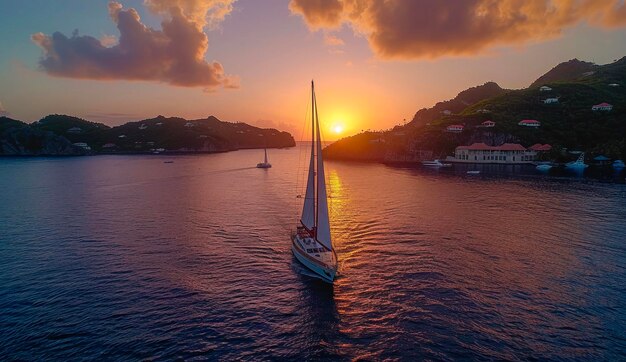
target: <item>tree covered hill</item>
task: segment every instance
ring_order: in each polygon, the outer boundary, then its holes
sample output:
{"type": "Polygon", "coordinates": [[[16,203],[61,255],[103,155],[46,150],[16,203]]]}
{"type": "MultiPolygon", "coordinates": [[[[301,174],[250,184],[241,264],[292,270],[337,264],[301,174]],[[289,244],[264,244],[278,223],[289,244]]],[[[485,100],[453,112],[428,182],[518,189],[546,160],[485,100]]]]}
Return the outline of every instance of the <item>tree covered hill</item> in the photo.
{"type": "Polygon", "coordinates": [[[563,63],[539,78],[531,87],[517,90],[504,90],[492,96],[488,96],[447,114],[433,111],[434,116],[427,123],[415,122],[406,126],[397,126],[392,131],[364,133],[335,142],[324,151],[330,158],[345,159],[366,159],[379,162],[390,154],[408,155],[421,150],[432,151],[435,157],[442,157],[452,153],[456,146],[480,142],[497,145],[507,142],[517,142],[527,146],[537,143],[549,143],[557,149],[581,150],[614,158],[626,158],[626,57],[613,63],[601,66],[575,60],[563,63]],[[541,121],[541,127],[535,129],[517,125],[524,118],[541,121]],[[592,106],[604,102],[614,105],[610,112],[593,111],[592,106]],[[446,127],[453,124],[464,125],[464,130],[459,133],[446,133],[446,127]],[[490,128],[476,127],[486,120],[494,121],[496,125],[490,128]],[[543,101],[549,98],[557,98],[558,102],[547,104],[543,101]],[[550,91],[541,91],[540,86],[549,86],[550,91]]]}
{"type": "Polygon", "coordinates": [[[294,146],[295,142],[291,134],[273,129],[263,129],[243,123],[224,122],[212,116],[205,119],[191,120],[174,117],[167,118],[162,116],[113,127],[66,115],[51,115],[31,124],[0,116],[0,155],[68,155],[92,153],[144,153],[158,151],[163,152],[219,152],[247,148],[259,148],[266,147],[273,148],[294,146]]]}

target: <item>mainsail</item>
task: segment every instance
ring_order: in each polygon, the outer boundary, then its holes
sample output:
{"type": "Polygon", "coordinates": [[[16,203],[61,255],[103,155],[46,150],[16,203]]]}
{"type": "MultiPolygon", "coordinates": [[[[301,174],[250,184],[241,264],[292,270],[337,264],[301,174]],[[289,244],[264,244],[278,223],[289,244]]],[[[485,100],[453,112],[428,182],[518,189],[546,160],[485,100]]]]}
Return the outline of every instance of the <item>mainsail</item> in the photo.
{"type": "Polygon", "coordinates": [[[327,201],[327,192],[325,182],[325,177],[322,153],[322,147],[320,133],[319,120],[313,83],[312,84],[312,136],[311,153],[304,204],[302,213],[301,222],[308,230],[313,231],[315,238],[319,242],[329,250],[332,250],[328,208],[327,201]],[[317,176],[315,171],[317,165],[317,176]],[[317,163],[315,162],[317,157],[317,163]]]}

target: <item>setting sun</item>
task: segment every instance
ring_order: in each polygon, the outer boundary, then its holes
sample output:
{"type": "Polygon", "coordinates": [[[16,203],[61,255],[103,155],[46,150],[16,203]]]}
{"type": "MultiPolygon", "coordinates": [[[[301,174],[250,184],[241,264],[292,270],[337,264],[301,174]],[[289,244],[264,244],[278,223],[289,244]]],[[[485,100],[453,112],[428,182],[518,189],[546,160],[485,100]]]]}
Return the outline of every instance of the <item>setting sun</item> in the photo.
{"type": "Polygon", "coordinates": [[[337,134],[341,134],[344,130],[344,129],[343,125],[339,124],[335,124],[332,128],[333,133],[337,134]]]}

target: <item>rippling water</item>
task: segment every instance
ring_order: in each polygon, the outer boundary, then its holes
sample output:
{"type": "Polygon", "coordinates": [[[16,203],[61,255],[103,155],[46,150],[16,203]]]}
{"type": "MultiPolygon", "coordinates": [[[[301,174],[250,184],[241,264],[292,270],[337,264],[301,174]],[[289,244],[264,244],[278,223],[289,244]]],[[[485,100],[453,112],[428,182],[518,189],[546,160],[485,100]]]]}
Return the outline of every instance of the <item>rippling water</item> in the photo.
{"type": "Polygon", "coordinates": [[[269,151],[273,168],[267,171],[253,168],[263,154],[256,150],[202,156],[110,156],[46,159],[0,159],[0,360],[103,359],[107,360],[240,359],[454,360],[459,359],[617,360],[626,358],[626,186],[578,182],[449,176],[425,171],[396,169],[381,165],[327,162],[331,199],[331,224],[340,264],[340,276],[332,287],[305,275],[290,252],[289,230],[295,226],[299,210],[295,196],[302,181],[298,149],[269,151]]]}

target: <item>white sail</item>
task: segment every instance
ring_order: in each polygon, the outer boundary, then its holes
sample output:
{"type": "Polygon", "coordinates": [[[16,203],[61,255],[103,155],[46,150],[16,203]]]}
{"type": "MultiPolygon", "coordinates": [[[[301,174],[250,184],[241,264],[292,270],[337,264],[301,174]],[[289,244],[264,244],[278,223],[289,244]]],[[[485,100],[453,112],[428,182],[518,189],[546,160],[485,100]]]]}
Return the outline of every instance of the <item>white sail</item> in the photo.
{"type": "Polygon", "coordinates": [[[314,160],[314,155],[312,151],[308,175],[306,191],[303,209],[301,219],[302,224],[309,230],[313,230],[315,225],[315,183],[314,160]]]}
{"type": "MultiPolygon", "coordinates": [[[[315,161],[314,115],[315,108],[314,107],[314,97],[312,94],[312,117],[311,150],[305,197],[301,219],[301,223],[309,230],[314,230],[315,224],[315,164],[314,159],[315,161]]],[[[312,88],[313,90],[313,83],[312,88]]]]}
{"type": "Polygon", "coordinates": [[[267,154],[267,150],[265,147],[264,151],[265,149],[265,156],[264,163],[267,164],[268,162],[267,154]]]}
{"type": "Polygon", "coordinates": [[[327,199],[327,194],[325,180],[325,176],[322,152],[322,146],[320,134],[320,128],[316,105],[315,104],[316,127],[317,168],[317,230],[316,228],[317,241],[324,245],[328,249],[332,250],[332,246],[327,199]]]}

